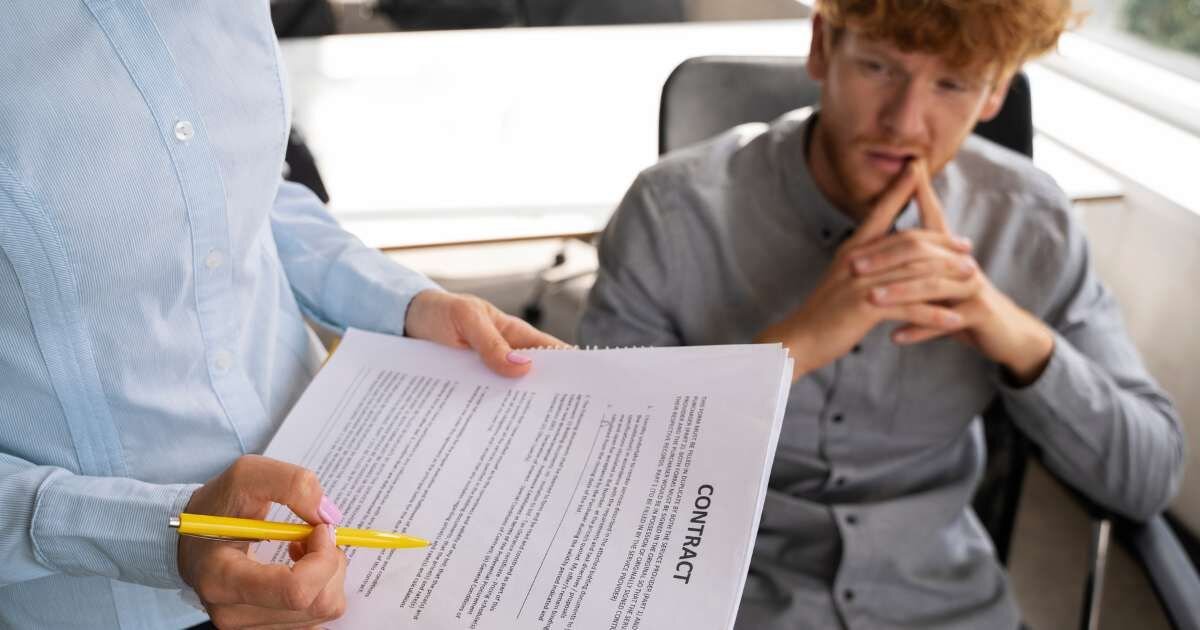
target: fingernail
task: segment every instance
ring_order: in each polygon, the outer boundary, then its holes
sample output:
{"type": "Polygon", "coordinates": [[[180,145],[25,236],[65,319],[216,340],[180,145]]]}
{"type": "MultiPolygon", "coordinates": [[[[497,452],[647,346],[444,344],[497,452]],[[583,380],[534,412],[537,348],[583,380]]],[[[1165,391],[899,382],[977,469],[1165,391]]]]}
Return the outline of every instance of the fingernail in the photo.
{"type": "Polygon", "coordinates": [[[852,264],[856,271],[861,272],[865,272],[870,268],[870,263],[867,259],[863,258],[859,258],[854,260],[852,264]]]}
{"type": "Polygon", "coordinates": [[[967,237],[956,237],[955,240],[958,244],[965,248],[972,248],[973,244],[971,239],[967,237]]]}
{"type": "Polygon", "coordinates": [[[942,316],[947,325],[953,326],[957,326],[962,324],[962,316],[954,312],[950,312],[942,316]]]}
{"type": "Polygon", "coordinates": [[[904,343],[908,341],[909,337],[908,333],[902,332],[897,332],[893,334],[893,341],[897,343],[904,343]]]}
{"type": "Polygon", "coordinates": [[[343,515],[339,508],[326,496],[322,496],[318,510],[318,514],[325,523],[333,525],[340,524],[343,518],[343,515]]]}
{"type": "Polygon", "coordinates": [[[885,287],[878,287],[872,290],[872,295],[873,299],[877,300],[882,300],[887,297],[888,291],[885,287]]]}
{"type": "Polygon", "coordinates": [[[975,268],[975,264],[973,260],[968,258],[961,260],[959,264],[960,268],[963,272],[972,272],[975,268]]]}
{"type": "Polygon", "coordinates": [[[506,357],[508,362],[515,365],[524,365],[529,364],[532,360],[531,358],[512,350],[506,357]]]}

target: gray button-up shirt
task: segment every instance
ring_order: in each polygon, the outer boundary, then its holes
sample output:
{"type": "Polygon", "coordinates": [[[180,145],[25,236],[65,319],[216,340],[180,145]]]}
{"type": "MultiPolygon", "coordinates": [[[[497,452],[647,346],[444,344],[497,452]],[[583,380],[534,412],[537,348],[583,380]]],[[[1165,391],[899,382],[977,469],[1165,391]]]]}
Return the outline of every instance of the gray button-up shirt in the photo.
{"type": "MultiPolygon", "coordinates": [[[[973,350],[949,338],[901,348],[888,339],[895,324],[879,325],[848,355],[800,379],[792,387],[751,568],[738,619],[738,628],[1016,628],[1018,612],[987,533],[968,506],[982,473],[985,456],[979,412],[998,394],[1022,431],[1043,448],[1047,466],[1100,504],[1137,518],[1161,511],[1178,486],[1185,444],[1173,405],[1148,375],[1123,328],[1117,305],[1090,268],[1086,240],[1063,192],[1024,157],[972,136],[934,182],[953,232],[972,238],[980,267],[1001,291],[1056,330],[1055,350],[1041,378],[1022,390],[1006,386],[998,367],[973,350]]],[[[804,147],[811,114],[801,109],[771,124],[745,125],[705,143],[675,153],[639,176],[601,237],[601,269],[579,330],[580,343],[602,345],[691,345],[743,343],[800,307],[828,268],[839,244],[856,226],[821,195],[808,172],[804,147]]],[[[897,229],[916,228],[920,219],[911,205],[898,219],[897,229]]]]}

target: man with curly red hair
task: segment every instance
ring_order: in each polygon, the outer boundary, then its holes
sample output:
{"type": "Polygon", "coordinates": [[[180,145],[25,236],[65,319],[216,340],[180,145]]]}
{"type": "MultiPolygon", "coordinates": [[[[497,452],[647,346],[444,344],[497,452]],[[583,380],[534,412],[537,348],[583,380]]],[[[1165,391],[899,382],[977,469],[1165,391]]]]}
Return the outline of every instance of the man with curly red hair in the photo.
{"type": "Polygon", "coordinates": [[[1133,518],[1146,518],[1165,508],[1178,488],[1185,445],[1175,407],[1145,369],[1121,322],[1118,306],[1090,267],[1087,242],[1063,192],[1025,157],[970,134],[977,123],[997,115],[1015,71],[1027,60],[1052,48],[1073,15],[1069,0],[818,0],[807,72],[821,84],[820,107],[795,111],[770,124],[745,125],[669,156],[637,178],[600,240],[601,268],[579,331],[581,343],[608,345],[701,345],[763,341],[784,343],[796,361],[796,371],[738,620],[738,628],[1017,628],[1021,617],[989,537],[969,505],[986,460],[979,413],[997,397],[1057,474],[1099,503],[1133,518]]]}

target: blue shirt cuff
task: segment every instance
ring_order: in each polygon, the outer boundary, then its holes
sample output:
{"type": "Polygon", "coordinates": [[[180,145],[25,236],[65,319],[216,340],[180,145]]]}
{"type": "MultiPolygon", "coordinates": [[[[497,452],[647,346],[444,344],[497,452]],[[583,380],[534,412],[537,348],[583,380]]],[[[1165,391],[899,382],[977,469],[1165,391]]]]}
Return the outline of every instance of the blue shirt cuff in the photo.
{"type": "Polygon", "coordinates": [[[183,588],[184,584],[179,574],[177,559],[178,534],[168,526],[169,518],[182,512],[199,484],[155,485],[131,479],[77,476],[61,470],[49,476],[39,489],[30,532],[35,552],[43,564],[68,575],[98,575],[159,588],[183,588]]]}

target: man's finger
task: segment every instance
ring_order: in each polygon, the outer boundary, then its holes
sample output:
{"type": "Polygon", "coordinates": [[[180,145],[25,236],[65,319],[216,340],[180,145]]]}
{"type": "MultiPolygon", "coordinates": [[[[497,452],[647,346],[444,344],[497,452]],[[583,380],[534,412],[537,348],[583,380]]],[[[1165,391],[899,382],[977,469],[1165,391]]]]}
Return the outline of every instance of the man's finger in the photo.
{"type": "Polygon", "coordinates": [[[897,329],[892,333],[891,338],[893,342],[899,345],[914,345],[953,334],[956,331],[924,327],[913,325],[908,325],[897,329]]]}
{"type": "Polygon", "coordinates": [[[921,303],[886,307],[880,307],[883,319],[953,332],[961,328],[964,324],[964,320],[960,314],[949,308],[932,304],[921,303]]]}
{"type": "Polygon", "coordinates": [[[869,256],[901,247],[913,246],[917,242],[927,242],[952,251],[964,253],[971,253],[974,249],[974,243],[968,238],[929,230],[922,227],[899,231],[860,245],[847,252],[853,257],[869,256]]]}
{"type": "Polygon", "coordinates": [[[961,261],[951,258],[944,259],[926,259],[918,260],[899,265],[891,269],[857,274],[859,286],[866,287],[886,286],[898,282],[936,276],[959,281],[971,280],[977,271],[973,264],[969,267],[961,261]]]}
{"type": "Polygon", "coordinates": [[[905,231],[879,239],[847,253],[857,275],[873,274],[883,272],[916,260],[932,258],[959,260],[966,264],[974,264],[968,254],[972,251],[973,247],[969,240],[959,238],[946,234],[919,229],[905,231]]]}
{"type": "Polygon", "coordinates": [[[916,160],[913,165],[914,169],[916,188],[916,196],[922,224],[926,229],[948,234],[950,231],[940,201],[932,187],[930,174],[928,170],[928,164],[923,160],[916,160]]]}
{"type": "Polygon", "coordinates": [[[960,280],[934,275],[928,275],[921,277],[882,284],[871,289],[870,300],[878,305],[913,304],[927,302],[960,301],[974,297],[980,289],[980,284],[971,279],[960,280]]]}
{"type": "Polygon", "coordinates": [[[868,242],[886,234],[891,228],[896,218],[912,197],[915,192],[915,177],[911,160],[895,182],[886,190],[876,202],[871,211],[846,242],[852,244],[859,244],[868,242]]]}

